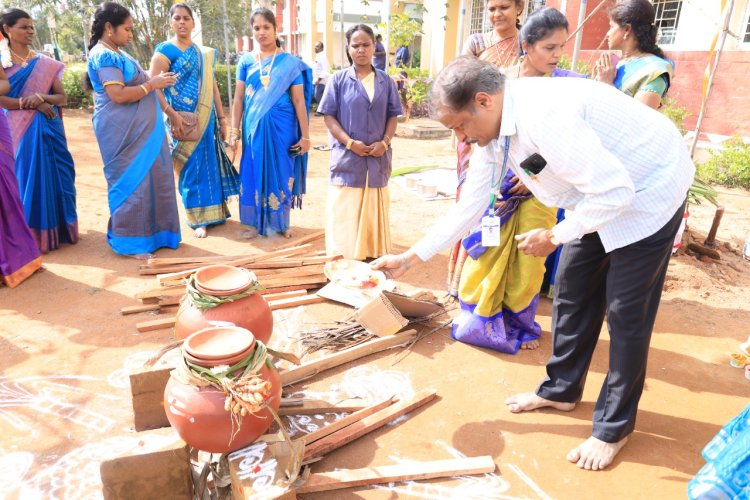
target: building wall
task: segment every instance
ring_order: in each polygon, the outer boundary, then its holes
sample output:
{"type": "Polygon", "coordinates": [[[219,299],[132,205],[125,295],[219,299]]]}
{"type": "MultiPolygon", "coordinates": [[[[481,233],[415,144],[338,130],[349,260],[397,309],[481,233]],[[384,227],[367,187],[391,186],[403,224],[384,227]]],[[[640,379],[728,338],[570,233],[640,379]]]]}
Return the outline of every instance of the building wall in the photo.
{"type": "MultiPolygon", "coordinates": [[[[709,47],[722,22],[719,0],[707,0],[702,2],[683,1],[674,44],[662,46],[669,58],[675,61],[675,74],[668,95],[676,100],[678,105],[686,107],[690,115],[684,123],[688,130],[694,129],[700,109],[705,71],[709,61],[709,47]]],[[[750,72],[750,44],[728,36],[717,70],[701,130],[705,133],[750,136],[750,84],[747,76],[750,72]]],[[[600,53],[599,49],[607,49],[605,36],[609,24],[605,6],[593,16],[584,28],[579,60],[592,66],[600,53]]],[[[750,7],[748,0],[737,0],[729,30],[741,36],[745,33],[750,7]]],[[[572,28],[577,25],[580,0],[567,0],[567,18],[572,28]]],[[[564,0],[548,0],[547,5],[558,9],[564,0]]],[[[587,16],[599,2],[589,1],[587,5],[587,16]]],[[[567,55],[572,55],[574,45],[571,39],[566,48],[567,55]]]]}

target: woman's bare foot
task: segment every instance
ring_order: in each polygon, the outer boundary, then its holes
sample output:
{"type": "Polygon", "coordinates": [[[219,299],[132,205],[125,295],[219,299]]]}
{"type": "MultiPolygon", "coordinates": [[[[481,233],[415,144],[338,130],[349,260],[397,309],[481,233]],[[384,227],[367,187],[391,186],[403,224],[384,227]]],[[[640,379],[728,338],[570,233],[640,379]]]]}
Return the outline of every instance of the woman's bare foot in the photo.
{"type": "Polygon", "coordinates": [[[203,226],[196,228],[194,231],[194,237],[199,238],[206,238],[207,236],[207,228],[204,226],[203,226]]]}
{"type": "Polygon", "coordinates": [[[246,239],[252,239],[257,237],[258,235],[257,229],[253,227],[241,232],[241,236],[246,239]]]}
{"type": "Polygon", "coordinates": [[[293,234],[290,228],[285,231],[279,233],[285,238],[289,239],[293,237],[293,234]]]}
{"type": "Polygon", "coordinates": [[[147,260],[155,257],[153,253],[142,253],[140,254],[136,254],[126,255],[132,258],[134,258],[138,260],[147,260]]]}
{"type": "Polygon", "coordinates": [[[517,413],[534,410],[539,408],[550,407],[562,411],[572,411],[575,407],[577,403],[568,403],[551,401],[540,397],[534,393],[521,393],[510,397],[505,400],[505,403],[512,413],[517,413]]]}
{"type": "Polygon", "coordinates": [[[601,470],[610,465],[615,457],[626,443],[628,438],[626,437],[615,443],[608,443],[592,436],[568,453],[566,458],[571,462],[576,464],[579,468],[590,470],[601,470]]]}
{"type": "Polygon", "coordinates": [[[533,339],[535,340],[530,340],[522,343],[520,348],[523,349],[528,350],[532,350],[537,349],[540,345],[538,339],[533,339]]]}

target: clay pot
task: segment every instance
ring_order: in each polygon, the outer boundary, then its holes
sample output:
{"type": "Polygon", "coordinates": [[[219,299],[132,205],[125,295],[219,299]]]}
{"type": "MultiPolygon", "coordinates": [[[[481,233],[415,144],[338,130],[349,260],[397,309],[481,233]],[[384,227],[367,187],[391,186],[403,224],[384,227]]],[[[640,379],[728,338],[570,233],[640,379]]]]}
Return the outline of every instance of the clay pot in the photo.
{"type": "MultiPolygon", "coordinates": [[[[271,310],[262,295],[254,293],[246,297],[230,302],[225,303],[211,309],[201,310],[196,307],[188,300],[183,300],[176,315],[174,334],[177,339],[184,339],[193,333],[208,327],[226,325],[235,325],[249,330],[257,340],[267,344],[271,337],[273,328],[273,318],[271,310]]],[[[230,266],[208,266],[196,272],[196,287],[201,286],[203,290],[212,290],[211,295],[220,296],[232,295],[243,291],[250,287],[255,279],[255,275],[242,269],[234,268],[230,266]],[[238,289],[236,284],[242,281],[242,276],[250,277],[244,286],[238,289]],[[221,279],[221,272],[231,275],[226,281],[221,279]],[[211,276],[205,283],[200,280],[201,276],[211,276]]]]}
{"type": "MultiPolygon", "coordinates": [[[[225,453],[242,448],[252,443],[259,437],[264,434],[273,422],[273,417],[266,407],[257,414],[249,414],[240,418],[239,428],[233,426],[231,414],[224,409],[225,397],[223,392],[211,386],[199,387],[181,383],[171,376],[166,386],[164,395],[165,411],[171,425],[185,442],[198,449],[212,453],[225,453]]],[[[270,380],[272,384],[269,406],[278,411],[281,398],[281,384],[278,372],[264,365],[259,375],[265,380],[270,380]]]]}

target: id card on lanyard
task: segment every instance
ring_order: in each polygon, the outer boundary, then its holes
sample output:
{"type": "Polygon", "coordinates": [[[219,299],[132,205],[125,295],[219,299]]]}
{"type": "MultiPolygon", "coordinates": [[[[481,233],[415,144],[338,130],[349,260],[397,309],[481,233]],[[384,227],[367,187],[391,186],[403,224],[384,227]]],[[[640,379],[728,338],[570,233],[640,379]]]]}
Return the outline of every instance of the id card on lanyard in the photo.
{"type": "Polygon", "coordinates": [[[509,152],[509,144],[510,138],[506,135],[504,143],[504,155],[499,180],[495,183],[495,171],[493,168],[492,180],[490,190],[490,200],[487,215],[483,217],[481,221],[482,239],[482,246],[487,247],[496,246],[500,246],[500,218],[495,216],[495,204],[497,197],[497,189],[502,183],[507,173],[509,152]]]}

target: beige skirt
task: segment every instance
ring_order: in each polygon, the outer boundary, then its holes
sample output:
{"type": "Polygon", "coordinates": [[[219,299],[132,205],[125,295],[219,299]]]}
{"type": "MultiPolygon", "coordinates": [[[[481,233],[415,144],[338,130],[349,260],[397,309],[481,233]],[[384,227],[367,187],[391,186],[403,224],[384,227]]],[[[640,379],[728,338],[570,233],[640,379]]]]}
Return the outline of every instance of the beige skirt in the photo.
{"type": "Polygon", "coordinates": [[[329,186],[326,214],[326,229],[325,234],[326,250],[329,255],[342,255],[346,258],[360,260],[379,257],[390,252],[391,245],[388,214],[390,202],[388,187],[378,188],[359,188],[339,186],[329,186]]]}

